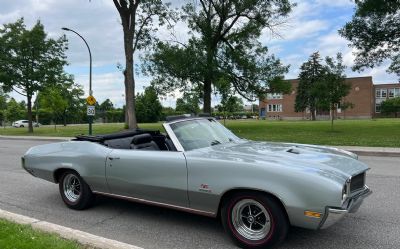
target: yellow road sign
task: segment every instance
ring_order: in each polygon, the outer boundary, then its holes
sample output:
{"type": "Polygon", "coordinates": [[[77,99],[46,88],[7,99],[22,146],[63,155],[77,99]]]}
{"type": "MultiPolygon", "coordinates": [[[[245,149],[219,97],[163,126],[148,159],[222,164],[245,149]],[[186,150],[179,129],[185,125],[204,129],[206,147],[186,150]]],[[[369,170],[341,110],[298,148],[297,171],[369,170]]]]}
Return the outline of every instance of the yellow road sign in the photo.
{"type": "Polygon", "coordinates": [[[88,105],[95,105],[96,103],[96,99],[92,96],[88,96],[86,99],[88,105]]]}

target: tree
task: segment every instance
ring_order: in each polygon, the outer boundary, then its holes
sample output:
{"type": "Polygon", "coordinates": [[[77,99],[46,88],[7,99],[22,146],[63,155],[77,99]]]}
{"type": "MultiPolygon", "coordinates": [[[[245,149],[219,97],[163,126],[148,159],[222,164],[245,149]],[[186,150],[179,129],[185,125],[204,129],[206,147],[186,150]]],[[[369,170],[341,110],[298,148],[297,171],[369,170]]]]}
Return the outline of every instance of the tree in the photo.
{"type": "Polygon", "coordinates": [[[400,97],[396,97],[396,98],[389,99],[381,103],[381,112],[384,114],[388,114],[386,115],[393,114],[397,118],[400,111],[400,97]]]}
{"type": "Polygon", "coordinates": [[[26,113],[25,106],[22,106],[20,102],[19,104],[14,98],[12,98],[8,101],[7,105],[7,109],[5,111],[5,116],[6,120],[11,121],[13,122],[17,120],[24,119],[26,113]]]}
{"type": "Polygon", "coordinates": [[[186,113],[191,114],[198,114],[200,111],[199,105],[200,101],[198,95],[195,93],[184,93],[182,98],[178,98],[176,101],[176,106],[175,110],[178,112],[186,113]]]}
{"type": "Polygon", "coordinates": [[[51,112],[55,130],[56,130],[57,121],[62,115],[64,113],[68,106],[68,101],[64,95],[63,97],[62,90],[58,87],[53,86],[46,88],[43,92],[43,96],[40,100],[40,105],[44,108],[48,109],[51,112]]]}
{"type": "Polygon", "coordinates": [[[125,58],[125,68],[123,72],[125,78],[124,82],[125,86],[126,114],[128,127],[132,129],[137,128],[137,123],[135,111],[135,91],[134,68],[134,53],[138,50],[148,48],[153,39],[158,26],[163,24],[168,16],[167,14],[168,4],[163,4],[161,0],[113,0],[114,4],[117,9],[120,16],[123,30],[125,58]]]}
{"type": "Polygon", "coordinates": [[[262,45],[258,39],[265,28],[275,32],[275,27],[283,22],[293,6],[288,0],[265,1],[261,0],[200,0],[185,5],[180,12],[181,19],[186,22],[190,29],[188,42],[184,43],[177,41],[172,45],[170,41],[164,42],[158,42],[155,47],[153,53],[147,55],[143,70],[154,77],[153,84],[160,93],[167,93],[178,89],[183,92],[196,90],[203,99],[203,111],[211,114],[211,97],[213,86],[216,92],[220,92],[222,87],[226,85],[236,93],[247,99],[252,99],[267,92],[284,92],[290,90],[290,83],[283,81],[283,75],[288,71],[288,67],[282,65],[280,61],[273,56],[268,54],[268,49],[262,45]]]}
{"type": "Polygon", "coordinates": [[[5,114],[7,107],[7,103],[9,96],[3,92],[3,91],[0,87],[0,125],[3,125],[5,121],[5,114]]]}
{"type": "Polygon", "coordinates": [[[108,122],[108,117],[107,112],[110,111],[114,110],[114,107],[112,101],[109,99],[107,99],[101,103],[99,107],[100,113],[101,111],[101,116],[103,120],[103,122],[108,122]]]}
{"type": "MultiPolygon", "coordinates": [[[[333,124],[335,116],[335,112],[339,105],[343,102],[343,98],[349,94],[351,88],[351,84],[345,82],[346,77],[345,73],[346,66],[343,65],[342,55],[339,52],[336,57],[336,61],[331,57],[326,57],[325,62],[326,62],[325,71],[321,81],[317,82],[316,89],[318,103],[317,104],[321,109],[325,110],[329,110],[331,114],[331,127],[333,130],[333,124]]],[[[347,107],[350,103],[344,103],[342,107],[347,107]]]]}
{"type": "Polygon", "coordinates": [[[9,91],[13,90],[26,97],[27,103],[29,126],[29,132],[33,132],[32,119],[32,97],[35,92],[43,90],[46,86],[57,82],[57,78],[62,74],[64,65],[66,65],[64,52],[67,48],[67,42],[65,36],[55,39],[48,38],[44,30],[44,26],[38,21],[30,31],[26,29],[23,18],[22,18],[13,23],[6,24],[0,30],[0,82],[5,90],[9,91]]]}
{"type": "Polygon", "coordinates": [[[221,101],[221,104],[217,107],[218,111],[226,113],[226,112],[229,113],[240,112],[244,110],[243,100],[239,97],[235,96],[229,96],[225,98],[224,97],[221,101]]]}
{"type": "Polygon", "coordinates": [[[154,88],[150,86],[145,89],[144,93],[140,94],[137,94],[136,101],[136,110],[138,121],[141,122],[148,123],[155,122],[159,121],[162,114],[162,106],[158,98],[157,92],[156,92],[154,88]]]}
{"type": "Polygon", "coordinates": [[[314,120],[316,119],[316,114],[318,99],[317,99],[319,91],[316,87],[317,85],[321,84],[326,71],[326,69],[322,64],[322,60],[320,57],[319,52],[315,52],[310,56],[308,61],[302,64],[300,68],[301,71],[299,75],[299,83],[296,96],[295,103],[295,112],[303,112],[308,109],[311,113],[311,119],[314,120]]]}
{"type": "Polygon", "coordinates": [[[340,35],[347,39],[351,42],[350,46],[356,49],[355,56],[356,54],[354,69],[360,71],[368,67],[372,68],[377,65],[381,65],[386,59],[392,60],[387,72],[395,73],[400,77],[400,16],[400,1],[382,0],[355,0],[356,4],[356,10],[351,21],[345,24],[345,26],[339,31],[340,35]]]}

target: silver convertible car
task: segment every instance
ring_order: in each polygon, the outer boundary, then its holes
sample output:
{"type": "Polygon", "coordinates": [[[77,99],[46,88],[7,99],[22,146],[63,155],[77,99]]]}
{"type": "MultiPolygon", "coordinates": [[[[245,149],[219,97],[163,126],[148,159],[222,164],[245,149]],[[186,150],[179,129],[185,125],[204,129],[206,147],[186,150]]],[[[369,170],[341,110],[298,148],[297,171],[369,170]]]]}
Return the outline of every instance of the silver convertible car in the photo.
{"type": "Polygon", "coordinates": [[[164,125],[165,135],[159,131],[136,130],[113,134],[93,136],[79,136],[70,141],[36,146],[28,150],[22,158],[22,167],[32,175],[58,184],[62,199],[69,208],[83,209],[92,205],[95,195],[102,195],[180,210],[197,214],[220,218],[226,231],[239,246],[247,248],[265,248],[284,240],[290,225],[311,229],[321,229],[329,227],[348,213],[356,212],[365,197],[372,193],[366,184],[366,173],[369,168],[350,152],[328,147],[287,143],[256,142],[238,138],[215,119],[206,117],[170,117],[164,125]]]}

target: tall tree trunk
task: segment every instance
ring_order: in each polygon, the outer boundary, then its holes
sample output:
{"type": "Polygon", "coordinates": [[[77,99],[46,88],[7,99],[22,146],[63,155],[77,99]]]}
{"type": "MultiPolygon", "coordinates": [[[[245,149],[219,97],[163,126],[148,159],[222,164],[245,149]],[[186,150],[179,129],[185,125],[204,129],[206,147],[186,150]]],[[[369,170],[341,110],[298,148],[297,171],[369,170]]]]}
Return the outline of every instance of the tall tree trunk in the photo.
{"type": "Polygon", "coordinates": [[[211,83],[211,79],[207,79],[204,83],[203,90],[204,94],[203,92],[203,112],[211,115],[211,83]]]}
{"type": "Polygon", "coordinates": [[[137,123],[135,109],[135,83],[134,79],[133,56],[133,33],[128,26],[123,23],[124,37],[125,59],[126,57],[125,65],[125,69],[124,74],[125,78],[124,82],[125,86],[126,98],[126,102],[127,122],[129,129],[134,129],[138,128],[137,123]]]}
{"type": "Polygon", "coordinates": [[[66,126],[67,126],[67,115],[65,110],[64,109],[63,116],[63,125],[66,126]]]}
{"type": "Polygon", "coordinates": [[[29,133],[33,133],[33,129],[32,118],[33,118],[32,111],[32,97],[28,92],[27,94],[27,101],[28,117],[28,128],[29,126],[28,131],[29,133]]]}
{"type": "Polygon", "coordinates": [[[314,121],[316,120],[316,110],[315,109],[311,107],[310,110],[311,116],[311,120],[314,121]]]}
{"type": "Polygon", "coordinates": [[[333,130],[333,127],[335,115],[334,105],[332,103],[331,108],[331,130],[333,130]]]}
{"type": "Polygon", "coordinates": [[[204,80],[203,91],[203,112],[211,115],[211,96],[213,77],[213,63],[214,57],[213,55],[216,49],[216,45],[208,45],[207,52],[207,72],[206,77],[208,77],[204,80]]]}

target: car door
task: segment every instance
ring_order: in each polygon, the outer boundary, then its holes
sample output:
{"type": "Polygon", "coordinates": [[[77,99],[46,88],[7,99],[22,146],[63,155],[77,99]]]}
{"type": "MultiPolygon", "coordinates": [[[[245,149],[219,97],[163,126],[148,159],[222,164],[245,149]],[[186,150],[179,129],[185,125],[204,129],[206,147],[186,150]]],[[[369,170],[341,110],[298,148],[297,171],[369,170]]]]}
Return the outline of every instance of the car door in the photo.
{"type": "Polygon", "coordinates": [[[106,177],[109,189],[112,194],[142,199],[149,201],[185,207],[188,207],[187,182],[187,173],[186,160],[182,152],[172,151],[126,150],[122,149],[115,149],[107,156],[106,169],[106,177]]]}

